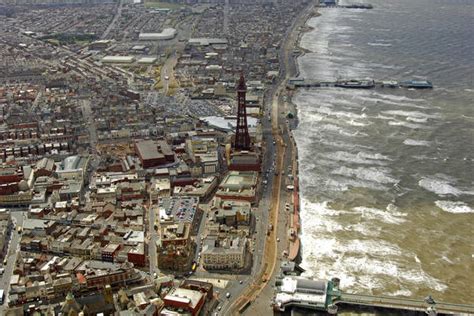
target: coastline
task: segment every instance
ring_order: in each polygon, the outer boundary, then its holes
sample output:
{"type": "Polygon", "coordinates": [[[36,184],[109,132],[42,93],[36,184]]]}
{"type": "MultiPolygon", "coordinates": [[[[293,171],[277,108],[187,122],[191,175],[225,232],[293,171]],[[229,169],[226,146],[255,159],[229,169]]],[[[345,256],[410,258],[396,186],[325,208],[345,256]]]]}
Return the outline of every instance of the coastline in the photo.
{"type": "MultiPolygon", "coordinates": [[[[301,196],[300,187],[297,182],[299,179],[299,164],[296,139],[294,137],[294,130],[298,129],[299,121],[299,114],[298,107],[294,99],[296,91],[294,90],[285,90],[288,97],[285,107],[287,109],[294,114],[293,123],[287,130],[292,140],[291,145],[296,153],[296,158],[294,162],[293,174],[295,181],[295,193],[300,198],[301,196]]],[[[313,52],[300,46],[301,45],[302,37],[308,32],[312,31],[316,28],[306,25],[311,18],[320,16],[320,13],[313,14],[312,14],[307,17],[303,25],[299,30],[295,29],[294,31],[297,38],[294,44],[294,49],[301,52],[297,54],[290,54],[289,59],[289,64],[293,63],[295,67],[290,69],[289,74],[292,77],[301,77],[300,68],[301,66],[298,62],[298,58],[303,57],[308,53],[313,53],[313,52]]],[[[301,263],[301,253],[302,255],[305,243],[301,240],[302,236],[300,232],[298,236],[300,239],[299,245],[300,249],[299,260],[295,260],[295,262],[301,263]]],[[[308,223],[300,223],[299,228],[303,230],[303,225],[308,223]]],[[[411,294],[410,298],[416,298],[418,295],[411,294]]],[[[299,209],[300,213],[303,209],[299,209]]],[[[316,12],[317,8],[314,9],[316,12]]]]}
{"type": "MultiPolygon", "coordinates": [[[[287,111],[293,114],[292,124],[288,126],[287,130],[290,138],[292,139],[291,145],[293,148],[293,183],[294,187],[293,202],[293,215],[292,213],[289,229],[296,232],[296,235],[292,241],[289,237],[289,253],[291,254],[292,246],[298,247],[296,256],[288,258],[301,265],[302,259],[301,252],[302,254],[303,244],[301,240],[301,232],[302,226],[300,214],[301,210],[300,196],[299,173],[298,146],[293,135],[293,130],[297,129],[299,121],[298,118],[298,110],[297,106],[293,101],[293,90],[286,90],[288,96],[287,111]]],[[[300,77],[300,72],[298,59],[311,51],[300,46],[302,38],[305,34],[314,30],[314,27],[307,25],[308,21],[313,18],[318,17],[322,14],[317,11],[317,7],[313,7],[313,11],[305,18],[299,30],[295,30],[297,33],[293,47],[301,53],[291,55],[289,62],[294,70],[294,73],[289,72],[290,77],[300,77]]]]}

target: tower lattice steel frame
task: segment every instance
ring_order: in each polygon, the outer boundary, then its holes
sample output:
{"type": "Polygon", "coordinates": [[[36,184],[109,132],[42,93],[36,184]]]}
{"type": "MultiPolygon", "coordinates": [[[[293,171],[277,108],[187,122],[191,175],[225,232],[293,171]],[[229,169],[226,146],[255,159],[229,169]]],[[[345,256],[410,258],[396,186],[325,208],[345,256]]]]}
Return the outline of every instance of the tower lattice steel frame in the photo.
{"type": "Polygon", "coordinates": [[[234,143],[234,149],[239,150],[250,150],[250,138],[248,130],[246,110],[246,92],[247,90],[245,80],[243,73],[242,72],[237,88],[237,98],[238,104],[236,133],[234,143]]]}

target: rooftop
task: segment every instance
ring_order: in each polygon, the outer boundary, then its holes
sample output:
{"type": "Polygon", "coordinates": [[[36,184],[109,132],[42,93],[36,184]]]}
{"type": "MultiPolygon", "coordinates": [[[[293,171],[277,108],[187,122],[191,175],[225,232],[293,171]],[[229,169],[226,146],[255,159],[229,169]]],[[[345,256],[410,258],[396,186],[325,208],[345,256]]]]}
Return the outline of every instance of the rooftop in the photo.
{"type": "Polygon", "coordinates": [[[146,160],[160,158],[164,158],[163,154],[158,151],[158,147],[156,143],[154,141],[150,140],[145,140],[147,141],[143,141],[136,143],[136,146],[142,158],[142,159],[146,160]]]}
{"type": "Polygon", "coordinates": [[[167,295],[166,294],[165,300],[169,300],[178,301],[185,303],[189,303],[190,307],[194,309],[202,298],[204,294],[198,291],[191,290],[182,288],[177,288],[173,290],[167,295]]]}
{"type": "Polygon", "coordinates": [[[165,28],[162,32],[156,33],[140,33],[139,35],[139,39],[142,40],[162,40],[171,39],[175,37],[177,32],[176,29],[172,28],[165,28]]]}

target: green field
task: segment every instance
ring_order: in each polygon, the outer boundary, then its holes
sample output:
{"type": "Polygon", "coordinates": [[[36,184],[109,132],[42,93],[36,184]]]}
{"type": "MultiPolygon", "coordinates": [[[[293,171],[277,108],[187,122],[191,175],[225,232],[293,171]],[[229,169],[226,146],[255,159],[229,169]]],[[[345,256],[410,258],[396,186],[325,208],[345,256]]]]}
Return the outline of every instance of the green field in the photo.
{"type": "Polygon", "coordinates": [[[145,7],[148,8],[153,8],[168,9],[175,10],[180,8],[185,5],[182,4],[174,3],[163,2],[161,1],[145,0],[144,3],[145,7]]]}
{"type": "Polygon", "coordinates": [[[50,34],[40,37],[39,39],[47,41],[54,45],[69,45],[73,44],[84,45],[98,39],[97,35],[93,34],[82,34],[56,33],[54,34],[50,34]]]}

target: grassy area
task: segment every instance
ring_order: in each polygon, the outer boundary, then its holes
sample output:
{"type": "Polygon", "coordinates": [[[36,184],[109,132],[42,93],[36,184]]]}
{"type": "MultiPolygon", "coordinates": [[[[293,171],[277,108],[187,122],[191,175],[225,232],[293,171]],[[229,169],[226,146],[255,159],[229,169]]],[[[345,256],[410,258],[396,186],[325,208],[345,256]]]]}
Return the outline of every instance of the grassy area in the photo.
{"type": "Polygon", "coordinates": [[[60,44],[59,40],[55,39],[47,39],[46,41],[51,44],[57,46],[61,45],[60,44]]]}
{"type": "Polygon", "coordinates": [[[97,39],[97,35],[93,34],[76,34],[60,33],[56,33],[54,34],[50,34],[40,37],[41,40],[45,40],[55,45],[61,44],[59,45],[66,45],[75,44],[84,45],[93,41],[97,39]]]}
{"type": "Polygon", "coordinates": [[[163,2],[161,1],[145,0],[144,4],[146,8],[152,8],[167,9],[176,10],[182,7],[183,6],[182,4],[174,3],[163,2]]]}

